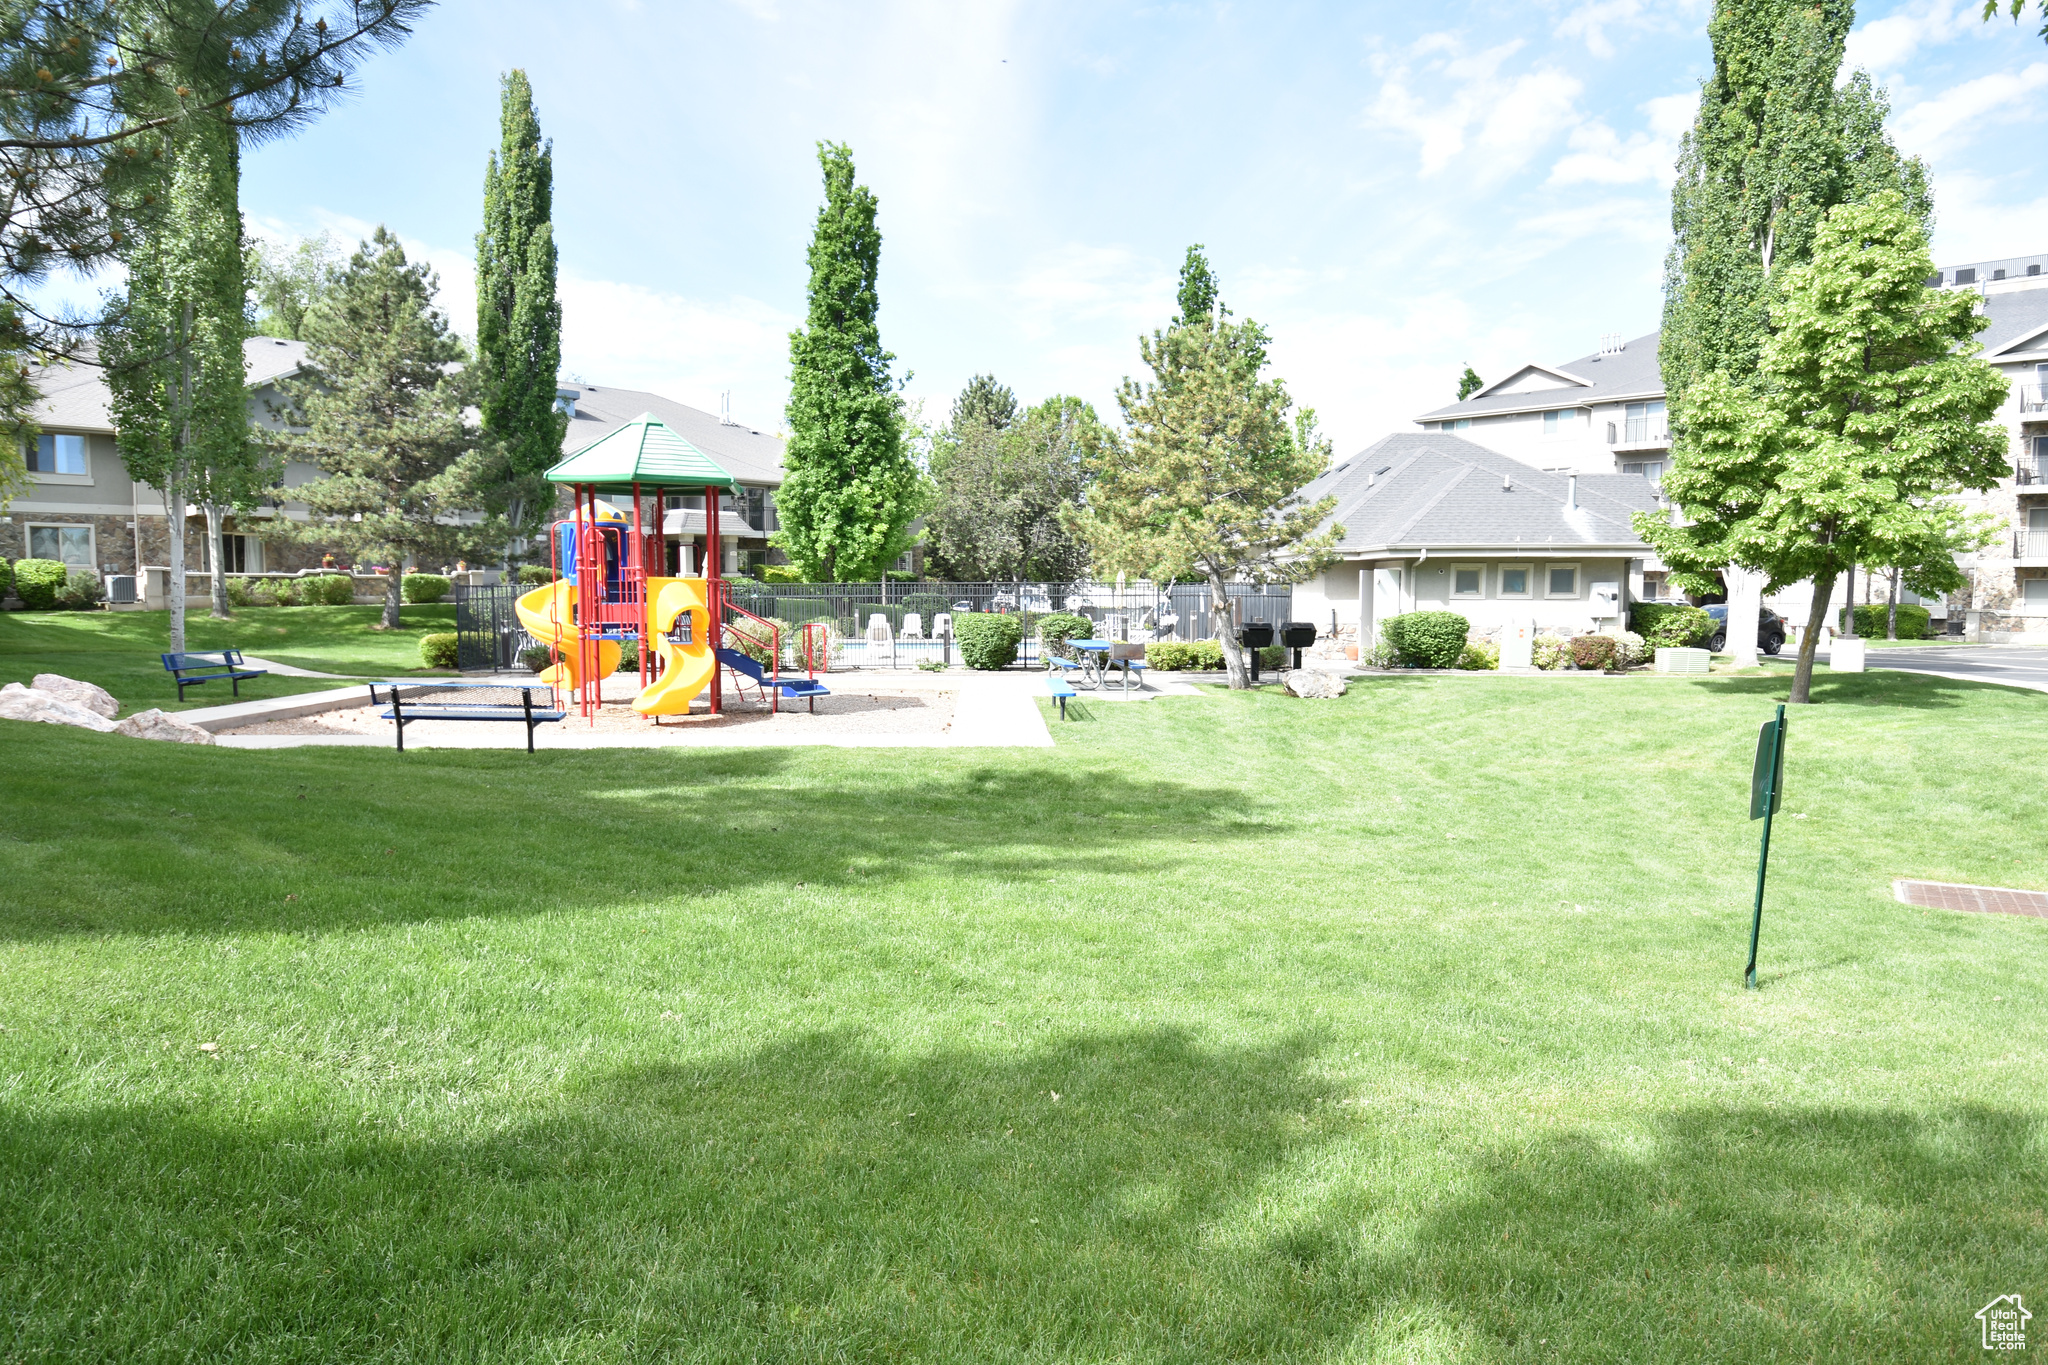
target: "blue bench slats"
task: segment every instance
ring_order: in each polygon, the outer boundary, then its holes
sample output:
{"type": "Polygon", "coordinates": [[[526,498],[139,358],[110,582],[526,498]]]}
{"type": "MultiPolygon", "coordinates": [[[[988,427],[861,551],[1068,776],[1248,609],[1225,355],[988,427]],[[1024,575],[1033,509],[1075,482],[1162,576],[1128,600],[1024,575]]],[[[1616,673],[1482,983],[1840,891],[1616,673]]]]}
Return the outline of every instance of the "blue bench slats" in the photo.
{"type": "Polygon", "coordinates": [[[534,753],[534,732],[539,724],[564,721],[568,711],[550,706],[535,708],[533,694],[542,691],[553,701],[553,689],[545,684],[459,683],[452,689],[468,692],[489,691],[518,694],[518,701],[437,703],[429,699],[416,699],[408,704],[401,691],[409,687],[416,692],[436,686],[430,683],[389,681],[369,684],[372,707],[389,702],[378,715],[395,723],[397,751],[403,752],[403,735],[405,724],[423,720],[519,722],[525,724],[528,753],[534,753]],[[379,696],[380,687],[386,691],[384,698],[379,696]]]}
{"type": "Polygon", "coordinates": [[[239,696],[239,681],[267,676],[267,670],[245,668],[241,653],[237,648],[213,652],[166,652],[159,654],[163,666],[177,684],[179,702],[183,702],[186,687],[217,680],[230,680],[234,696],[239,696]]]}

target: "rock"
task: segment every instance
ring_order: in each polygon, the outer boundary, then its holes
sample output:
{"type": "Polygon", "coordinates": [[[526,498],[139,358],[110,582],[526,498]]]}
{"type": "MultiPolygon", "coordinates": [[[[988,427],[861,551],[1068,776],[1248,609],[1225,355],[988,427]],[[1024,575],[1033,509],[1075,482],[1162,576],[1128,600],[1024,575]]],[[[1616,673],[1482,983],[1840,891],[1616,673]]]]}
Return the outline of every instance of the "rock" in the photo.
{"type": "Polygon", "coordinates": [[[1345,695],[1347,688],[1344,679],[1333,674],[1307,669],[1297,669],[1286,672],[1282,679],[1283,688],[1290,695],[1301,698],[1318,699],[1331,699],[1345,695]]]}
{"type": "Polygon", "coordinates": [[[93,712],[60,699],[47,692],[11,683],[0,689],[0,719],[68,725],[104,733],[115,729],[112,721],[93,712]]]}
{"type": "Polygon", "coordinates": [[[213,734],[199,727],[180,721],[158,709],[153,708],[129,716],[111,728],[117,733],[140,739],[211,745],[216,742],[213,734]]]}
{"type": "Polygon", "coordinates": [[[32,681],[33,688],[50,694],[67,703],[93,712],[111,720],[118,714],[119,706],[115,698],[97,685],[53,674],[37,674],[32,681]]]}

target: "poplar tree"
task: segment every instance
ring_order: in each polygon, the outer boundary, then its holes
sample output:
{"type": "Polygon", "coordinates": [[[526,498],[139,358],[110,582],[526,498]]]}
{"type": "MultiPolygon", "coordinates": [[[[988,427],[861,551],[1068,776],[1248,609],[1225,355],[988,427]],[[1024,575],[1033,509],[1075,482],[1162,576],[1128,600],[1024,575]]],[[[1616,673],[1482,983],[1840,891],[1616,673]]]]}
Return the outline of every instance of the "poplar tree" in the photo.
{"type": "Polygon", "coordinates": [[[1690,517],[1676,525],[1667,513],[1637,513],[1635,529],[1674,570],[1697,581],[1730,564],[1766,575],[1766,591],[1811,578],[1813,602],[1800,646],[1790,701],[1809,702],[1815,651],[1839,575],[1858,563],[1896,566],[1923,582],[1954,581],[1953,552],[1981,546],[1985,532],[1949,500],[1962,489],[1987,490],[2010,473],[2005,430],[1992,419],[2008,391],[2004,377],[1978,357],[1979,295],[1926,287],[1933,268],[1921,212],[1894,190],[1829,210],[1813,237],[1810,264],[1785,271],[1754,381],[1741,384],[1719,369],[1698,380],[1690,397],[1689,453],[1664,476],[1662,488],[1690,517]]]}
{"type": "Polygon", "coordinates": [[[125,293],[102,326],[100,357],[105,366],[118,447],[130,476],[163,494],[167,521],[169,637],[172,651],[185,649],[185,543],[188,499],[205,508],[211,551],[214,615],[227,616],[220,526],[225,509],[252,505],[268,478],[260,447],[252,438],[247,408],[244,352],[246,292],[238,195],[237,132],[213,119],[192,118],[161,134],[158,186],[149,214],[127,217],[123,257],[128,272],[125,293]]]}
{"type": "Polygon", "coordinates": [[[1462,402],[1484,386],[1484,381],[1468,363],[1459,379],[1456,392],[1456,400],[1462,402]]]}
{"type": "Polygon", "coordinates": [[[867,187],[856,185],[852,153],[845,144],[818,144],[826,196],[808,253],[810,272],[806,325],[791,334],[791,395],[785,412],[792,432],[785,452],[785,478],[775,497],[781,528],[772,539],[808,581],[873,581],[916,542],[912,524],[923,509],[924,482],[905,445],[903,407],[879,333],[877,283],[881,237],[876,226],[877,199],[867,187]]]}
{"type": "Polygon", "coordinates": [[[401,619],[401,571],[411,561],[433,564],[493,552],[503,543],[503,522],[473,518],[489,478],[487,460],[463,413],[473,399],[463,346],[433,302],[437,281],[428,265],[410,263],[397,239],[381,227],[358,249],[305,321],[308,358],[299,378],[281,384],[292,409],[292,428],[277,438],[281,450],[324,471],[321,478],[291,490],[311,514],[304,538],[346,548],[360,561],[383,561],[390,569],[382,625],[396,629],[401,619]]]}
{"type": "Polygon", "coordinates": [[[489,159],[485,176],[483,227],[477,238],[477,382],[483,432],[504,463],[499,496],[514,534],[529,534],[551,508],[553,491],[542,475],[562,458],[569,417],[557,407],[556,388],[561,355],[561,310],[557,295],[557,251],[552,235],[552,144],[543,142],[526,72],[514,68],[502,81],[501,146],[489,159]]]}
{"type": "Polygon", "coordinates": [[[1686,395],[1694,383],[1718,370],[1740,383],[1753,375],[1770,329],[1770,311],[1784,270],[1809,260],[1816,231],[1829,209],[1893,189],[1923,226],[1932,212],[1924,168],[1917,159],[1901,157],[1885,133],[1886,100],[1861,71],[1837,89],[1844,44],[1855,14],[1848,0],[1719,0],[1709,26],[1714,68],[1702,88],[1698,115],[1682,146],[1672,198],[1673,241],[1667,260],[1660,361],[1678,443],[1674,458],[1683,459],[1686,395]]]}

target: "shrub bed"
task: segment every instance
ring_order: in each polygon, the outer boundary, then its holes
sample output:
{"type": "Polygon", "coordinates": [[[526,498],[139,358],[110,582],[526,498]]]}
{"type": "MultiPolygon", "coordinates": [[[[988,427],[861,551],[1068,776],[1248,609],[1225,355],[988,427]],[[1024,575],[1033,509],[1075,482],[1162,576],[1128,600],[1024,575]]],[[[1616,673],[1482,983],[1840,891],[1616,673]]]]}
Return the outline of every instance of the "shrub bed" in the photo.
{"type": "Polygon", "coordinates": [[[1465,649],[1470,628],[1466,618],[1456,613],[1444,611],[1421,611],[1392,616],[1382,623],[1382,634],[1393,644],[1403,663],[1415,667],[1448,669],[1456,666],[1465,649]]]}
{"type": "Polygon", "coordinates": [[[451,670],[457,667],[457,651],[458,637],[454,632],[429,634],[421,637],[419,649],[425,667],[451,670]]]}
{"type": "Polygon", "coordinates": [[[1714,633],[1715,623],[1704,609],[1681,603],[1635,603],[1630,605],[1629,622],[1632,631],[1641,635],[1649,648],[1668,647],[1680,648],[1700,646],[1714,633]]]}
{"type": "MultiPolygon", "coordinates": [[[[1915,604],[1900,604],[1897,608],[1897,639],[1922,639],[1933,638],[1930,612],[1926,606],[1915,604]]],[[[1857,635],[1871,639],[1887,639],[1887,619],[1888,607],[1884,604],[1857,605],[1854,612],[1857,635]]],[[[1848,614],[1844,612],[1837,615],[1844,618],[1848,614]]]]}
{"type": "Polygon", "coordinates": [[[553,569],[548,565],[531,564],[521,566],[517,572],[517,582],[530,587],[544,586],[554,581],[557,576],[553,569]]]}
{"type": "MultiPolygon", "coordinates": [[[[1157,641],[1146,645],[1146,661],[1149,666],[1164,671],[1224,671],[1225,663],[1222,643],[1216,640],[1202,640],[1193,642],[1157,641]]],[[[1280,669],[1288,663],[1288,652],[1283,646],[1266,646],[1258,651],[1261,669],[1280,669]]]]}
{"type": "Polygon", "coordinates": [[[401,580],[401,599],[408,604],[420,605],[433,604],[443,601],[452,588],[452,580],[444,575],[422,573],[407,573],[401,580]]]}
{"type": "Polygon", "coordinates": [[[1456,665],[1461,671],[1498,671],[1500,654],[1498,644],[1482,639],[1468,639],[1456,665]]]}
{"type": "Polygon", "coordinates": [[[105,587],[99,575],[84,569],[70,569],[66,576],[65,584],[56,597],[58,608],[69,610],[87,610],[98,606],[105,599],[105,587]]]}
{"type": "Polygon", "coordinates": [[[1095,624],[1085,616],[1069,613],[1057,613],[1041,617],[1038,622],[1038,637],[1046,654],[1062,658],[1072,658],[1072,653],[1068,642],[1075,639],[1092,637],[1095,624]]]}
{"type": "Polygon", "coordinates": [[[30,610],[52,610],[57,608],[57,595],[64,590],[68,572],[66,566],[58,561],[32,558],[15,561],[14,572],[16,593],[30,610]]]}
{"type": "Polygon", "coordinates": [[[989,613],[963,613],[955,616],[954,627],[963,663],[968,667],[980,670],[998,670],[1014,662],[1023,637],[1022,624],[1018,617],[989,613]]]}

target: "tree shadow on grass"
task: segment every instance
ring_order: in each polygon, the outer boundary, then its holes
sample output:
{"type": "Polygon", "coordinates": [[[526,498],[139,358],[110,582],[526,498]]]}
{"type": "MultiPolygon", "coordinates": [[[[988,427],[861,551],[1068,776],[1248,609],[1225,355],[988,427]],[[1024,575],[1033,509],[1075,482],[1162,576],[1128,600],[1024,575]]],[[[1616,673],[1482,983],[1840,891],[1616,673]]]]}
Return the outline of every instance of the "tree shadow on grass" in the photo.
{"type": "MultiPolygon", "coordinates": [[[[1968,695],[1994,691],[2023,704],[2027,699],[2022,689],[1898,670],[1875,669],[1867,673],[1831,675],[1817,670],[1810,693],[1815,707],[1845,706],[1927,709],[1953,709],[1961,706],[1968,695]]],[[[1693,690],[1705,690],[1719,696],[1747,696],[1780,703],[1788,698],[1792,680],[1789,672],[1772,676],[1689,680],[1682,685],[1693,690]]]]}
{"type": "Polygon", "coordinates": [[[584,751],[537,763],[523,752],[437,751],[410,763],[369,750],[201,751],[62,733],[57,726],[14,726],[0,731],[0,764],[10,764],[14,801],[0,844],[0,940],[88,933],[313,932],[475,915],[513,915],[759,891],[870,890],[921,879],[963,886],[1127,873],[1133,847],[1156,840],[1260,839],[1285,828],[1262,801],[1235,788],[1075,765],[1038,752],[994,759],[974,751],[584,751]]]}
{"type": "MultiPolygon", "coordinates": [[[[1392,1119],[1356,1118],[1314,1074],[1312,1039],[1242,1049],[1205,1047],[1171,1030],[1147,1030],[907,1057],[850,1034],[805,1037],[728,1060],[637,1065],[572,1085],[531,1119],[467,1121],[463,1090],[428,1087],[378,1121],[304,1117],[255,1126],[178,1106],[0,1113],[0,1269],[15,1353],[84,1359],[1325,1360],[1929,1360],[1975,1346],[1971,1312],[1993,1296],[2039,1282],[2044,1266],[2036,1118],[1963,1105],[1922,1117],[1861,1109],[1700,1108],[1663,1115],[1637,1140],[1571,1134],[1473,1150],[1452,1140],[1439,1170],[1388,1171],[1417,1150],[1392,1119]]],[[[236,1066],[233,1052],[180,1065],[236,1066]]]]}

